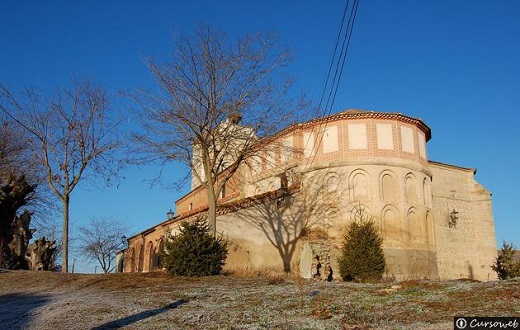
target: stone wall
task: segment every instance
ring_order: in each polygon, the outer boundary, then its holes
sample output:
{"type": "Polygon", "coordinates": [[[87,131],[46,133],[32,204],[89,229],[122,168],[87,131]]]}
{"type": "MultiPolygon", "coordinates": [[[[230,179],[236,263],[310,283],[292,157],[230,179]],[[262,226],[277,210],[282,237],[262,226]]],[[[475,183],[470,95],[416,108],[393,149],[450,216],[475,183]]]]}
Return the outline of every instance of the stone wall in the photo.
{"type": "Polygon", "coordinates": [[[476,181],[474,177],[475,170],[431,162],[430,167],[433,175],[432,184],[432,191],[435,225],[438,268],[440,279],[466,278],[480,280],[490,280],[496,278],[496,273],[490,268],[496,257],[496,244],[494,226],[491,204],[491,193],[476,181]],[[453,210],[458,212],[455,226],[449,224],[453,210]]]}
{"type": "MultiPolygon", "coordinates": [[[[250,164],[241,168],[238,177],[246,179],[232,180],[231,194],[220,200],[224,206],[250,199],[269,197],[260,203],[249,203],[221,213],[217,219],[217,230],[227,236],[231,244],[225,270],[236,272],[287,272],[307,278],[328,278],[331,267],[335,278],[339,277],[336,260],[342,245],[342,233],[360,208],[374,220],[383,237],[383,245],[387,266],[385,273],[387,277],[399,280],[420,278],[441,279],[468,278],[482,280],[495,279],[495,274],[490,267],[497,255],[490,193],[474,179],[474,170],[427,161],[426,143],[430,138],[430,130],[422,121],[396,113],[391,114],[357,111],[348,111],[325,118],[290,127],[278,134],[278,149],[266,144],[263,157],[253,157],[250,164]],[[456,224],[449,224],[450,213],[454,210],[458,211],[456,224]],[[291,154],[283,154],[281,145],[290,146],[291,154]],[[298,187],[289,194],[287,188],[298,187]]],[[[132,237],[125,256],[125,271],[148,271],[160,269],[156,259],[166,232],[176,229],[179,223],[204,210],[207,203],[203,189],[196,188],[177,202],[178,217],[160,224],[132,237]]]]}
{"type": "MultiPolygon", "coordinates": [[[[365,207],[380,229],[384,239],[383,247],[387,264],[385,276],[398,280],[418,278],[443,279],[468,278],[482,280],[496,279],[496,274],[489,268],[496,256],[496,246],[491,205],[491,194],[474,179],[474,170],[432,162],[425,168],[406,162],[398,163],[394,160],[385,164],[368,164],[338,163],[333,166],[311,169],[302,176],[302,188],[295,193],[219,216],[217,222],[217,230],[224,233],[231,243],[225,271],[241,273],[278,273],[287,272],[304,277],[326,279],[332,268],[334,278],[338,278],[337,265],[343,230],[359,206],[365,207]],[[450,213],[454,210],[458,211],[456,224],[449,227],[450,213]],[[353,179],[356,173],[363,173],[364,179],[357,182],[353,179]],[[393,183],[385,178],[391,174],[393,183]]],[[[165,233],[176,228],[180,222],[169,221],[133,237],[126,255],[125,271],[147,271],[161,269],[154,261],[160,249],[160,243],[165,233]]]]}

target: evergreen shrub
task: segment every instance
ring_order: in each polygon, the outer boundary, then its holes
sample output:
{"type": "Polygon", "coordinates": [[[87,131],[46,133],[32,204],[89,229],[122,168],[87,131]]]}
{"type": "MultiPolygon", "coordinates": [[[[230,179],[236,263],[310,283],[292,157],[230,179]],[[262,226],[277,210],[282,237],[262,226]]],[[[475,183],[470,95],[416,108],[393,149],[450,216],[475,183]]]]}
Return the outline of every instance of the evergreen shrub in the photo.
{"type": "Polygon", "coordinates": [[[228,241],[221,236],[215,237],[211,234],[210,228],[206,221],[202,219],[198,219],[193,222],[185,222],[180,225],[180,231],[176,234],[172,235],[169,239],[165,240],[165,250],[161,253],[160,258],[161,263],[168,273],[178,276],[187,276],[191,277],[216,275],[220,274],[226,259],[228,250],[228,241]]]}
{"type": "Polygon", "coordinates": [[[377,280],[381,279],[386,265],[382,245],[383,240],[373,220],[364,216],[362,216],[350,222],[347,226],[344,235],[344,244],[338,261],[340,276],[346,281],[356,281],[360,282],[377,280]]]}
{"type": "Polygon", "coordinates": [[[491,267],[498,275],[499,279],[503,280],[520,276],[520,260],[515,260],[515,253],[516,249],[513,243],[508,243],[504,241],[503,246],[493,265],[491,267]]]}

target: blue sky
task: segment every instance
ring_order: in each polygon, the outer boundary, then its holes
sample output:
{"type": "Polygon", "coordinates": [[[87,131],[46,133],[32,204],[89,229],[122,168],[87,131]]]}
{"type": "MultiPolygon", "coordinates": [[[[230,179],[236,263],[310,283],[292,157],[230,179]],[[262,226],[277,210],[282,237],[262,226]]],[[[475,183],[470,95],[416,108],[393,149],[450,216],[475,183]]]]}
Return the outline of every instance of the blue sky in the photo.
{"type": "MultiPolygon", "coordinates": [[[[517,126],[520,97],[520,2],[515,0],[482,1],[476,0],[405,1],[361,0],[346,64],[333,112],[351,108],[401,113],[423,119],[432,129],[432,139],[428,144],[428,155],[431,160],[478,169],[476,179],[492,192],[497,244],[505,239],[520,247],[519,193],[520,177],[516,172],[520,159],[520,131],[517,126]]],[[[114,96],[113,107],[123,106],[117,91],[134,89],[138,85],[153,87],[153,80],[143,63],[143,57],[150,55],[157,59],[165,59],[173,46],[171,35],[175,31],[190,32],[202,21],[221,28],[231,36],[248,32],[271,31],[280,33],[281,41],[294,50],[295,58],[290,70],[298,78],[297,89],[305,92],[314,103],[318,102],[345,2],[336,0],[188,1],[23,1],[0,0],[0,81],[16,89],[26,85],[50,89],[66,83],[72,74],[87,75],[104,86],[114,96]]],[[[128,168],[124,174],[126,178],[118,187],[102,188],[84,187],[72,193],[72,226],[76,227],[97,216],[124,220],[131,228],[127,237],[166,219],[166,213],[189,188],[179,191],[159,185],[152,187],[144,180],[154,179],[157,168],[128,168]]],[[[162,176],[165,186],[184,175],[186,170],[179,166],[172,166],[162,176]]],[[[77,271],[93,271],[93,264],[82,263],[77,271]]]]}

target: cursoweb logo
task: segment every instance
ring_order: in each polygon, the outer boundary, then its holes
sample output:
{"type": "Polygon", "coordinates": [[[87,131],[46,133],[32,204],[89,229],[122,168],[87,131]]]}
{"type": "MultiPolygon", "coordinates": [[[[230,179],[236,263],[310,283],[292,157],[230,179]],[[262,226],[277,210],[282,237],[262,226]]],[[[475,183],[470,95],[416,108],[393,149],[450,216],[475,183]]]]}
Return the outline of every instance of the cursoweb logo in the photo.
{"type": "Polygon", "coordinates": [[[455,329],[466,329],[466,328],[468,324],[466,319],[464,318],[456,318],[455,321],[455,329]]]}

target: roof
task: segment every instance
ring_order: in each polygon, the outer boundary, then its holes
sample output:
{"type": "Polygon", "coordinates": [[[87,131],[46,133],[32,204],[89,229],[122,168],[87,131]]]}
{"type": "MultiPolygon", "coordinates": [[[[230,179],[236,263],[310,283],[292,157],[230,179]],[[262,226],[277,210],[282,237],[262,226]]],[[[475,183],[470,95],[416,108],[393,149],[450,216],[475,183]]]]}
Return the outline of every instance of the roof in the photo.
{"type": "Polygon", "coordinates": [[[431,140],[431,129],[420,119],[404,115],[400,113],[394,112],[389,113],[356,109],[350,109],[327,116],[313,119],[306,122],[292,125],[275,134],[275,137],[286,134],[296,129],[311,127],[316,125],[330,122],[345,119],[378,119],[395,120],[414,125],[421,129],[425,133],[426,141],[431,140]]]}
{"type": "MultiPolygon", "coordinates": [[[[281,188],[274,191],[270,191],[259,195],[243,198],[237,201],[230,202],[217,207],[217,215],[222,215],[239,210],[240,209],[247,208],[260,203],[274,200],[280,197],[291,195],[300,191],[300,184],[294,184],[288,188],[281,188]]],[[[156,230],[156,228],[160,226],[167,226],[173,223],[178,222],[184,219],[203,214],[209,209],[206,207],[196,211],[179,215],[172,219],[168,219],[162,222],[136,234],[128,238],[128,241],[138,236],[145,235],[156,230]]]]}
{"type": "Polygon", "coordinates": [[[435,161],[431,160],[428,160],[428,163],[432,165],[436,165],[442,167],[450,168],[454,169],[467,171],[469,172],[473,172],[473,174],[476,174],[477,169],[475,168],[469,168],[453,165],[435,161]]]}

